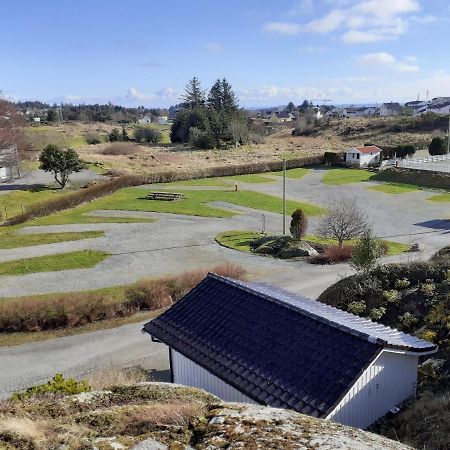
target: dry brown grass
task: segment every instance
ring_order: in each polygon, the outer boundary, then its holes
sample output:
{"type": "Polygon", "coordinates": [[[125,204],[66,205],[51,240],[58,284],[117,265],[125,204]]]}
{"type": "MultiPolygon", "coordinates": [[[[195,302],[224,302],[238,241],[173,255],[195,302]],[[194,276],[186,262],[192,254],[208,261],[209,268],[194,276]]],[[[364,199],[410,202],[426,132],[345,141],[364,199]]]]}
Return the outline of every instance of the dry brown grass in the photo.
{"type": "Polygon", "coordinates": [[[134,155],[138,154],[142,151],[140,146],[134,143],[130,142],[113,142],[101,150],[101,153],[107,155],[134,155]]]}
{"type": "Polygon", "coordinates": [[[89,374],[86,378],[86,380],[93,390],[101,390],[109,388],[112,386],[116,386],[131,385],[142,382],[151,381],[148,374],[142,369],[137,367],[127,368],[110,367],[106,369],[89,374]]]}
{"type": "MultiPolygon", "coordinates": [[[[122,317],[130,316],[140,311],[157,310],[168,306],[181,298],[207,275],[208,270],[197,270],[157,279],[143,279],[125,289],[124,298],[117,299],[110,296],[96,293],[70,293],[49,297],[27,297],[15,299],[10,299],[0,302],[0,332],[6,333],[25,332],[31,332],[64,328],[76,328],[90,323],[122,317]]],[[[224,264],[212,268],[211,271],[220,275],[240,279],[245,276],[245,269],[232,264],[224,264]]]]}

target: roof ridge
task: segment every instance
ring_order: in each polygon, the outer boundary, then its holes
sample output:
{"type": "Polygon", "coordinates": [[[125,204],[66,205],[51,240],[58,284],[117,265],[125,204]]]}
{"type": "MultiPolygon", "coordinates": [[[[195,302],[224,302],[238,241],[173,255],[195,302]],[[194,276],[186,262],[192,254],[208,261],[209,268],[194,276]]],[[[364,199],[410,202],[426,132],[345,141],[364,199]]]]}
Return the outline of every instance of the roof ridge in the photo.
{"type": "MultiPolygon", "coordinates": [[[[301,305],[295,305],[271,295],[260,291],[255,288],[250,286],[243,281],[233,279],[209,272],[207,276],[240,289],[251,293],[284,307],[295,311],[305,316],[334,328],[338,329],[360,338],[387,348],[405,350],[409,349],[417,352],[432,350],[432,346],[420,349],[419,348],[411,349],[411,346],[391,343],[387,340],[375,335],[371,331],[387,332],[394,333],[398,336],[409,336],[417,341],[422,341],[421,339],[403,332],[399,330],[363,317],[358,316],[330,305],[300,295],[275,286],[274,288],[290,297],[300,297],[305,300],[318,304],[323,308],[335,313],[343,318],[350,316],[357,324],[363,324],[367,326],[368,332],[362,331],[319,314],[301,307],[301,305]]],[[[264,283],[254,283],[264,286],[264,283]]]]}

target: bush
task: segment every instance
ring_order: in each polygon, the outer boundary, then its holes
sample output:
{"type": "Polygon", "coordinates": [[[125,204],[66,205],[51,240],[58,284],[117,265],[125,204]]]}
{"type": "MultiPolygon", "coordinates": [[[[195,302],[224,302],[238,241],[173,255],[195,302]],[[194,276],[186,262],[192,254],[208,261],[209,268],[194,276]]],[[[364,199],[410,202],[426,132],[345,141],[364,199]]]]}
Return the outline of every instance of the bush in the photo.
{"type": "Polygon", "coordinates": [[[86,143],[90,145],[94,145],[98,144],[102,142],[101,136],[98,134],[93,132],[89,132],[84,135],[84,136],[86,143]]]}
{"type": "Polygon", "coordinates": [[[401,279],[396,280],[394,285],[395,289],[399,290],[408,288],[410,285],[411,284],[409,280],[405,278],[401,279]]]}
{"type": "MultiPolygon", "coordinates": [[[[158,279],[141,280],[130,286],[125,291],[125,299],[118,301],[109,296],[96,293],[78,293],[62,294],[46,298],[38,297],[24,297],[0,302],[0,332],[30,332],[62,328],[76,327],[103,320],[129,316],[141,310],[155,310],[168,306],[181,298],[207,275],[208,270],[198,270],[158,279]]],[[[245,272],[241,267],[230,264],[222,264],[211,269],[214,273],[231,278],[241,279],[245,276],[245,272]]]]}
{"type": "Polygon", "coordinates": [[[374,237],[370,231],[366,231],[358,241],[353,250],[351,258],[350,265],[357,270],[362,272],[367,273],[375,267],[379,259],[382,255],[383,251],[379,244],[377,239],[374,237]]]}
{"type": "Polygon", "coordinates": [[[110,142],[116,142],[121,140],[122,139],[122,135],[120,131],[116,128],[113,128],[111,132],[109,133],[108,138],[110,142]]]}
{"type": "Polygon", "coordinates": [[[447,154],[447,140],[440,137],[434,137],[430,143],[428,149],[431,156],[439,155],[443,155],[447,154]]]}
{"type": "Polygon", "coordinates": [[[382,293],[384,299],[389,303],[394,303],[398,301],[400,297],[400,295],[398,291],[394,289],[390,290],[384,291],[382,293]]]}
{"type": "Polygon", "coordinates": [[[389,168],[384,170],[380,171],[371,178],[372,180],[377,181],[400,183],[409,184],[426,187],[440,189],[447,189],[450,184],[450,173],[440,172],[435,172],[428,170],[424,170],[400,168],[389,168]]]}
{"type": "Polygon", "coordinates": [[[136,154],[140,151],[140,147],[136,144],[128,142],[114,142],[102,149],[102,154],[109,155],[132,155],[136,154]]]}
{"type": "Polygon", "coordinates": [[[360,301],[358,302],[355,301],[348,304],[347,311],[353,314],[359,315],[363,313],[366,309],[366,304],[362,301],[360,301]]]}
{"type": "Polygon", "coordinates": [[[134,132],[134,138],[136,142],[141,142],[157,144],[157,143],[161,142],[162,138],[162,133],[158,130],[154,128],[150,127],[137,127],[134,132]]]}
{"type": "Polygon", "coordinates": [[[63,374],[57,373],[53,378],[53,379],[44,384],[31,386],[23,392],[17,392],[13,393],[12,398],[14,400],[23,400],[40,395],[49,394],[75,395],[84,392],[88,392],[92,389],[86,381],[78,381],[74,379],[64,379],[63,374]]]}
{"type": "Polygon", "coordinates": [[[325,152],[324,157],[324,163],[327,165],[336,165],[345,161],[345,153],[341,152],[340,153],[332,152],[325,152]]]}
{"type": "Polygon", "coordinates": [[[297,209],[292,213],[290,225],[290,232],[293,238],[297,239],[301,239],[306,233],[308,226],[308,218],[304,213],[302,209],[297,209]]]}
{"type": "Polygon", "coordinates": [[[349,261],[352,256],[354,250],[353,246],[348,245],[344,245],[341,247],[338,245],[332,245],[327,247],[325,251],[325,256],[330,264],[346,262],[349,261]]]}
{"type": "Polygon", "coordinates": [[[213,136],[207,132],[199,129],[195,127],[190,128],[189,135],[189,143],[194,147],[200,149],[212,149],[215,145],[215,141],[213,136]]]}

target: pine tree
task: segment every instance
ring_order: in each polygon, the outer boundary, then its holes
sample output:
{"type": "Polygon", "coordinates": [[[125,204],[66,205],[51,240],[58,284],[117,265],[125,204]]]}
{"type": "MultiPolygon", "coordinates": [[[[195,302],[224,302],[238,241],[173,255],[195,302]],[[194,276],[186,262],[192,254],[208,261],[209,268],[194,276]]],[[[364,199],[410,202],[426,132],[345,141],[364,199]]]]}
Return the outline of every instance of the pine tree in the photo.
{"type": "Polygon", "coordinates": [[[230,112],[237,110],[238,106],[238,101],[234,92],[233,92],[231,84],[224,78],[222,80],[222,107],[225,111],[230,112]]]}
{"type": "Polygon", "coordinates": [[[197,77],[192,78],[194,79],[189,80],[187,84],[185,89],[185,93],[182,98],[187,106],[192,109],[199,106],[203,106],[205,103],[205,92],[201,88],[200,82],[197,77]]]}
{"type": "Polygon", "coordinates": [[[208,106],[218,111],[222,109],[223,103],[223,96],[222,83],[220,79],[217,79],[216,81],[211,88],[208,97],[208,106]]]}

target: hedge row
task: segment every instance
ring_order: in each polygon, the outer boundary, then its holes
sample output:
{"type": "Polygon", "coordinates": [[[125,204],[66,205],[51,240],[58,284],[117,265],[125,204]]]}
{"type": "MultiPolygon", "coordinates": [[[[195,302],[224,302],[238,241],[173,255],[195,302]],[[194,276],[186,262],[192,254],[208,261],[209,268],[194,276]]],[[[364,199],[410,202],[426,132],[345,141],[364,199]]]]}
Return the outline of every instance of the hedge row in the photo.
{"type": "MultiPolygon", "coordinates": [[[[208,178],[246,174],[260,173],[281,170],[283,165],[283,161],[267,161],[263,162],[235,165],[211,167],[188,172],[174,171],[168,171],[142,175],[128,175],[122,176],[103,182],[99,183],[55,199],[37,204],[27,208],[23,214],[6,221],[1,226],[13,225],[25,222],[34,218],[48,215],[60,211],[73,208],[81,204],[110,194],[122,188],[132,186],[136,186],[144,184],[163,183],[193,179],[208,178]]],[[[319,165],[323,163],[323,155],[286,160],[286,167],[289,169],[315,165],[319,165]]]]}
{"type": "Polygon", "coordinates": [[[378,172],[371,180],[379,181],[412,184],[425,187],[441,189],[450,189],[450,173],[439,172],[424,170],[401,168],[391,168],[378,172]]]}

